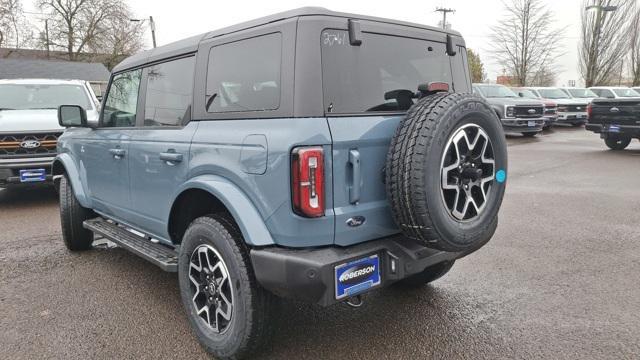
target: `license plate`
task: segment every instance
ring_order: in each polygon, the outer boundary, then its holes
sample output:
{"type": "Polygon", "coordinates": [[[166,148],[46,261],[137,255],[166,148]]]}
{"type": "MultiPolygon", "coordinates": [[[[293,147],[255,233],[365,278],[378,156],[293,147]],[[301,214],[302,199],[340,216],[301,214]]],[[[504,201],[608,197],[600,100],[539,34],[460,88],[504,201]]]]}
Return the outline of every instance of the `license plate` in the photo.
{"type": "Polygon", "coordinates": [[[359,294],[381,284],[380,262],[378,255],[373,255],[339,265],[335,267],[335,283],[336,299],[341,299],[359,294]]]}
{"type": "Polygon", "coordinates": [[[29,169],[27,170],[20,170],[20,180],[22,183],[33,182],[41,182],[46,180],[46,173],[45,169],[29,169]]]}
{"type": "Polygon", "coordinates": [[[620,132],[620,127],[617,125],[610,125],[608,130],[610,131],[608,132],[613,132],[617,133],[620,132]]]}
{"type": "Polygon", "coordinates": [[[534,127],[536,126],[536,122],[534,121],[528,121],[528,127],[534,127]]]}

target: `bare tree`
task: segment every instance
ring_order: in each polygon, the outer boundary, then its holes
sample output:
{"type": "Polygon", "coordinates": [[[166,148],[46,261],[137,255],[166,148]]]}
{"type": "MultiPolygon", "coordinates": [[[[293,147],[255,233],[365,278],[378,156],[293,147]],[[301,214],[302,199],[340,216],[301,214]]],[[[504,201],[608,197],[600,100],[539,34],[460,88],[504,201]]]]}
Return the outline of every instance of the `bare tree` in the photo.
{"type": "MultiPolygon", "coordinates": [[[[141,37],[141,31],[133,32],[127,31],[137,27],[126,24],[131,17],[131,12],[123,0],[36,0],[42,11],[50,15],[49,26],[49,35],[50,45],[62,49],[67,53],[70,60],[79,60],[83,53],[89,51],[96,53],[110,53],[118,49],[125,48],[120,44],[115,44],[122,41],[120,35],[125,36],[141,37]]],[[[133,42],[140,41],[133,38],[133,42]]]]}
{"type": "Polygon", "coordinates": [[[103,35],[94,43],[90,47],[92,51],[101,53],[107,56],[104,62],[107,68],[111,69],[125,58],[141,50],[144,45],[143,37],[144,31],[143,29],[145,24],[141,22],[132,22],[128,19],[132,18],[129,14],[108,19],[104,25],[106,29],[103,35]]]}
{"type": "Polygon", "coordinates": [[[555,86],[557,77],[557,72],[545,66],[539,69],[531,78],[529,82],[530,86],[538,86],[542,87],[555,86]]]}
{"type": "Polygon", "coordinates": [[[25,46],[32,38],[30,28],[26,21],[22,4],[19,0],[0,0],[0,47],[5,46],[10,46],[16,48],[16,49],[25,46]]]}
{"type": "Polygon", "coordinates": [[[629,35],[626,30],[633,12],[631,11],[636,0],[583,0],[583,9],[590,7],[589,11],[582,10],[582,20],[581,43],[579,48],[580,70],[585,82],[586,86],[604,85],[614,82],[618,79],[621,63],[628,53],[629,43],[629,35]]]}
{"type": "Polygon", "coordinates": [[[505,0],[504,4],[506,11],[504,18],[491,28],[492,52],[494,58],[519,85],[524,86],[529,85],[533,78],[544,69],[552,69],[558,57],[563,54],[559,51],[559,43],[563,30],[554,28],[554,19],[552,11],[540,0],[505,0]]]}
{"type": "Polygon", "coordinates": [[[630,66],[632,81],[632,86],[640,86],[640,3],[636,3],[629,29],[630,51],[630,66]]]}

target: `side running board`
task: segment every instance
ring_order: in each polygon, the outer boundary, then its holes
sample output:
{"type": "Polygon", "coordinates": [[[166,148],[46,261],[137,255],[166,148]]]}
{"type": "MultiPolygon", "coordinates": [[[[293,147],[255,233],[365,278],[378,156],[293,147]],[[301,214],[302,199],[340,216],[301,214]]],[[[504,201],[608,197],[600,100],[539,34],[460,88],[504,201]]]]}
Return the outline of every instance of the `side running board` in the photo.
{"type": "Polygon", "coordinates": [[[166,271],[171,272],[177,272],[178,260],[178,255],[176,251],[164,245],[154,243],[142,236],[137,235],[113,223],[99,217],[84,221],[83,226],[87,229],[102,236],[108,240],[129,251],[151,262],[166,271]]]}

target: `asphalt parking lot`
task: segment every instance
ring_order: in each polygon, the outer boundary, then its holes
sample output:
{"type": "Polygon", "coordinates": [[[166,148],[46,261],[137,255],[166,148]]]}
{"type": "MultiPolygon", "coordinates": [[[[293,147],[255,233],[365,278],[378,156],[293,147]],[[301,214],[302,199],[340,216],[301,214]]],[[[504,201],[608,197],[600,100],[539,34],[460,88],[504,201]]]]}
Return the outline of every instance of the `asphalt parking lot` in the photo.
{"type": "MultiPolygon", "coordinates": [[[[509,137],[509,180],[496,237],[480,251],[458,262],[450,274],[430,286],[411,291],[389,288],[367,296],[363,307],[356,310],[340,305],[324,309],[307,304],[285,303],[272,346],[264,351],[263,358],[392,359],[437,358],[595,358],[628,359],[640,357],[640,142],[636,141],[624,152],[607,151],[599,137],[582,129],[560,128],[533,139],[509,137]]],[[[208,358],[192,335],[181,306],[176,277],[120,249],[97,249],[76,255],[66,251],[61,241],[56,194],[51,188],[0,190],[0,358],[15,359],[208,358]]]]}

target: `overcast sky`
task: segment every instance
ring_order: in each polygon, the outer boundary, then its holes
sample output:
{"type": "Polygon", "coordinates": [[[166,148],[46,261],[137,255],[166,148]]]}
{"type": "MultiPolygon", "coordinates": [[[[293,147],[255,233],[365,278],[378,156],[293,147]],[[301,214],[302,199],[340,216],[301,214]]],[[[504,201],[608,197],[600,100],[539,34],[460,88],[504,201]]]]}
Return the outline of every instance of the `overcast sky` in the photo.
{"type": "MultiPolygon", "coordinates": [[[[164,44],[233,24],[278,12],[304,6],[320,6],[336,11],[348,12],[390,18],[436,26],[441,19],[441,14],[435,12],[436,7],[442,6],[456,9],[455,14],[448,16],[454,29],[460,31],[466,40],[467,46],[478,51],[486,67],[489,78],[495,81],[496,76],[501,74],[502,70],[491,58],[489,53],[490,45],[488,37],[491,25],[504,14],[504,7],[501,0],[425,0],[421,1],[407,0],[398,1],[358,0],[316,0],[315,2],[286,0],[268,1],[167,0],[127,0],[137,17],[153,16],[156,23],[156,33],[158,45],[164,44]]],[[[579,36],[580,13],[582,0],[544,0],[556,14],[556,23],[558,28],[566,27],[561,48],[566,52],[558,61],[559,73],[557,85],[565,85],[569,79],[581,82],[578,70],[577,51],[579,36]]],[[[151,47],[151,34],[147,33],[147,46],[151,47]]]]}

